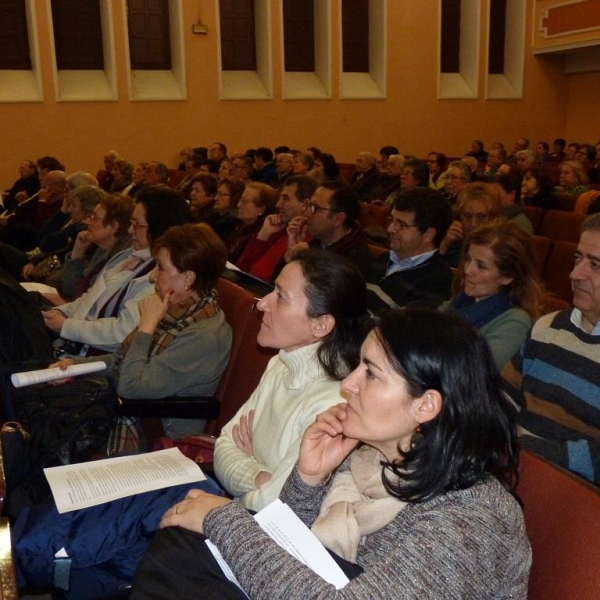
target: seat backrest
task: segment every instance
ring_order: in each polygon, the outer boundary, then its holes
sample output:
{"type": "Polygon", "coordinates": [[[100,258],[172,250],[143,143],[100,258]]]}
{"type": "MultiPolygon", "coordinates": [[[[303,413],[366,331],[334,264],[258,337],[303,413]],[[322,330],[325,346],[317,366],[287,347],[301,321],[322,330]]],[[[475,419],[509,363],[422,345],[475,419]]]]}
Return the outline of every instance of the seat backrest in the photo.
{"type": "Polygon", "coordinates": [[[600,195],[600,190],[591,189],[579,195],[576,202],[573,213],[587,214],[587,211],[592,202],[600,195]]]}
{"type": "Polygon", "coordinates": [[[536,273],[541,278],[552,248],[554,244],[553,240],[544,236],[532,235],[531,238],[536,258],[536,273]]]}
{"type": "Polygon", "coordinates": [[[578,196],[575,194],[555,194],[554,199],[554,206],[556,210],[568,212],[573,212],[578,196]]]}
{"type": "Polygon", "coordinates": [[[360,207],[360,211],[358,219],[363,228],[374,227],[381,227],[385,229],[387,228],[387,218],[389,217],[391,210],[390,206],[375,204],[361,203],[360,207]]]}
{"type": "Polygon", "coordinates": [[[216,286],[219,294],[219,302],[232,329],[232,345],[229,363],[222,376],[216,394],[221,404],[219,416],[215,421],[208,422],[204,432],[218,435],[221,427],[231,419],[257,386],[269,360],[277,351],[260,347],[256,341],[261,321],[261,313],[256,309],[254,297],[246,290],[229,281],[221,278],[216,286]]]}
{"type": "Polygon", "coordinates": [[[543,218],[545,211],[543,208],[536,206],[525,206],[524,210],[527,217],[531,222],[533,227],[534,232],[537,232],[543,218]]]}
{"type": "Polygon", "coordinates": [[[521,454],[521,469],[517,493],[523,504],[523,510],[527,531],[532,547],[533,561],[529,584],[528,600],[563,600],[569,598],[580,600],[600,599],[600,490],[576,476],[561,469],[523,450],[521,454]]]}
{"type": "Polygon", "coordinates": [[[557,296],[568,303],[572,303],[572,292],[569,274],[573,270],[575,252],[577,248],[577,243],[573,242],[569,242],[559,241],[554,244],[542,275],[542,279],[546,289],[546,291],[557,296]]]}
{"type": "Polygon", "coordinates": [[[538,235],[548,237],[556,241],[562,241],[577,242],[579,239],[581,225],[585,219],[587,215],[566,212],[557,210],[548,210],[545,215],[537,232],[538,235]]]}

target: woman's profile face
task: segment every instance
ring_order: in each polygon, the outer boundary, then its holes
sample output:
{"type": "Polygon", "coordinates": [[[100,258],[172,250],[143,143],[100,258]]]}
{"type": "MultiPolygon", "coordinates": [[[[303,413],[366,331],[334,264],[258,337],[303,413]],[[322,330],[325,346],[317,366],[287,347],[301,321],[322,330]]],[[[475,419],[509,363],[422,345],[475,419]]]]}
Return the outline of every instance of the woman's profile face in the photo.
{"type": "Polygon", "coordinates": [[[137,185],[139,185],[143,182],[145,170],[143,164],[137,164],[134,168],[132,175],[132,182],[137,185]]]}
{"type": "Polygon", "coordinates": [[[209,204],[214,200],[214,196],[209,196],[207,195],[201,182],[195,181],[192,186],[192,190],[190,192],[190,205],[193,211],[198,211],[200,210],[209,204]]]}
{"type": "Polygon", "coordinates": [[[502,287],[511,283],[512,278],[504,277],[496,265],[496,257],[494,252],[490,247],[475,244],[471,244],[468,248],[465,255],[464,270],[464,282],[463,289],[466,295],[474,298],[478,301],[486,298],[498,292],[502,287]]]}
{"type": "Polygon", "coordinates": [[[365,340],[361,348],[361,360],[359,366],[342,381],[341,388],[347,397],[347,417],[343,422],[343,432],[346,437],[360,440],[378,449],[390,460],[400,457],[398,447],[405,451],[409,450],[412,435],[419,424],[419,399],[410,397],[406,381],[390,364],[373,330],[365,340]]]}
{"type": "Polygon", "coordinates": [[[219,186],[216,196],[214,207],[218,211],[224,211],[228,210],[231,206],[231,196],[230,191],[228,185],[222,184],[224,185],[219,186]]]}
{"type": "Polygon", "coordinates": [[[527,172],[523,178],[521,189],[521,198],[530,198],[534,196],[540,189],[537,181],[535,177],[530,173],[532,172],[527,172]]]}
{"type": "Polygon", "coordinates": [[[261,346],[290,351],[310,344],[317,340],[313,338],[312,319],[307,315],[308,301],[304,291],[305,281],[300,264],[295,261],[290,263],[282,270],[275,283],[275,289],[257,303],[257,307],[264,313],[260,330],[258,336],[258,342],[261,346]]]}
{"type": "Polygon", "coordinates": [[[172,262],[169,251],[165,248],[160,248],[157,252],[155,258],[156,266],[151,272],[149,278],[154,285],[156,292],[161,299],[165,299],[165,295],[170,294],[168,303],[172,306],[181,303],[190,297],[189,285],[191,284],[188,272],[180,272],[172,262]]]}
{"type": "Polygon", "coordinates": [[[238,203],[237,210],[238,208],[238,218],[247,224],[252,224],[264,211],[264,207],[258,205],[260,193],[257,189],[246,187],[238,203]]]}
{"type": "Polygon", "coordinates": [[[573,186],[579,183],[579,179],[576,173],[573,168],[569,165],[563,165],[560,171],[559,180],[560,185],[564,187],[568,187],[573,186]]]}

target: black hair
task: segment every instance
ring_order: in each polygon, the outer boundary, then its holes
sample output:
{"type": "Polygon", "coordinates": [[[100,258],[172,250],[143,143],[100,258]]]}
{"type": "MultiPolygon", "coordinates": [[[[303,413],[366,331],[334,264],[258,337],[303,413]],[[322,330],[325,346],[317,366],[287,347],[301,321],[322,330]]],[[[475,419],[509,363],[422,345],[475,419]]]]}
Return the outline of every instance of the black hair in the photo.
{"type": "Polygon", "coordinates": [[[266,163],[271,162],[273,159],[273,153],[271,149],[267,147],[258,147],[255,151],[255,157],[259,157],[266,163]]]}
{"type": "Polygon", "coordinates": [[[360,211],[360,202],[358,194],[351,186],[344,182],[338,181],[327,181],[320,186],[334,192],[331,198],[330,204],[332,209],[336,211],[345,213],[346,217],[345,222],[346,226],[352,227],[358,218],[360,211]]]}
{"type": "Polygon", "coordinates": [[[317,180],[310,176],[306,175],[294,175],[285,180],[283,186],[290,186],[295,184],[297,186],[296,193],[297,200],[310,199],[319,185],[317,180]]]}
{"type": "Polygon", "coordinates": [[[142,188],[135,197],[135,202],[143,205],[146,211],[146,220],[148,224],[148,238],[151,243],[159,237],[169,228],[176,225],[182,225],[192,221],[192,215],[189,206],[185,200],[179,193],[164,186],[165,187],[156,187],[142,188]]]}
{"type": "Polygon", "coordinates": [[[428,186],[430,174],[428,165],[425,161],[415,158],[410,158],[405,160],[403,168],[409,168],[413,169],[413,175],[418,181],[418,186],[428,186]]]}
{"type": "Polygon", "coordinates": [[[508,194],[515,191],[515,204],[519,204],[521,191],[522,177],[521,173],[516,170],[512,170],[507,173],[502,173],[497,176],[496,183],[508,194]]]}
{"type": "Polygon", "coordinates": [[[553,145],[556,145],[560,147],[562,152],[565,149],[566,145],[566,140],[563,138],[557,138],[553,141],[553,145]]]}
{"type": "Polygon", "coordinates": [[[37,167],[40,169],[44,169],[48,171],[52,171],[56,170],[65,172],[66,170],[65,166],[56,158],[51,156],[45,156],[37,159],[37,167]]]}
{"type": "Polygon", "coordinates": [[[217,174],[219,170],[220,164],[220,162],[214,159],[207,159],[203,161],[202,165],[204,165],[208,166],[209,172],[215,174],[217,174]]]}
{"type": "Polygon", "coordinates": [[[382,155],[386,156],[388,159],[391,155],[395,155],[399,154],[399,152],[398,147],[390,145],[385,145],[387,146],[382,146],[379,151],[379,154],[382,155]]]}
{"type": "Polygon", "coordinates": [[[276,155],[284,153],[290,153],[291,151],[290,147],[286,145],[280,145],[282,146],[277,146],[274,150],[274,154],[276,155]]]}
{"type": "Polygon", "coordinates": [[[311,249],[298,254],[290,262],[299,262],[305,281],[304,291],[308,301],[307,313],[310,318],[317,318],[324,315],[331,315],[335,321],[334,329],[320,343],[317,355],[320,363],[329,378],[339,381],[358,366],[360,345],[364,339],[369,321],[367,307],[367,292],[365,283],[357,267],[343,256],[324,250],[311,249]]]}
{"type": "Polygon", "coordinates": [[[407,502],[422,502],[446,492],[469,488],[489,475],[494,475],[511,490],[517,483],[518,451],[516,427],[511,408],[501,391],[501,379],[486,341],[472,325],[457,315],[421,309],[409,308],[382,314],[374,332],[391,366],[405,379],[408,392],[412,398],[420,397],[428,390],[436,390],[442,397],[440,412],[431,420],[421,424],[420,433],[414,434],[410,449],[404,452],[400,449],[401,461],[383,461],[383,482],[389,493],[407,502]]]}
{"type": "Polygon", "coordinates": [[[322,153],[318,158],[323,165],[323,171],[328,181],[338,180],[340,176],[339,169],[335,158],[332,154],[326,153],[322,153]]]}
{"type": "Polygon", "coordinates": [[[437,249],[445,236],[452,222],[452,208],[447,199],[438,191],[428,187],[418,186],[413,188],[402,190],[395,196],[393,209],[404,212],[414,212],[414,223],[422,234],[431,226],[437,230],[433,243],[437,249]]]}

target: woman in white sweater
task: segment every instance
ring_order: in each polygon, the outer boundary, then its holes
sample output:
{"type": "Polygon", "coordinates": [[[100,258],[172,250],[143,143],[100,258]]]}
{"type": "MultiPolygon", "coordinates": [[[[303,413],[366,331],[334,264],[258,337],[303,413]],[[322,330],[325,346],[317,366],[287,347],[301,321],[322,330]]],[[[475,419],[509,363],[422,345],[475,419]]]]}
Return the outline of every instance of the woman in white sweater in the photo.
{"type": "Polygon", "coordinates": [[[359,347],[363,336],[363,322],[367,314],[365,286],[358,271],[341,257],[329,252],[310,251],[289,263],[277,278],[274,291],[259,301],[258,308],[265,313],[257,341],[260,345],[280,349],[279,354],[270,361],[258,386],[249,399],[222,431],[215,449],[215,472],[222,485],[249,509],[259,510],[276,498],[297,459],[302,434],[318,413],[343,400],[338,383],[357,364],[359,347]]]}

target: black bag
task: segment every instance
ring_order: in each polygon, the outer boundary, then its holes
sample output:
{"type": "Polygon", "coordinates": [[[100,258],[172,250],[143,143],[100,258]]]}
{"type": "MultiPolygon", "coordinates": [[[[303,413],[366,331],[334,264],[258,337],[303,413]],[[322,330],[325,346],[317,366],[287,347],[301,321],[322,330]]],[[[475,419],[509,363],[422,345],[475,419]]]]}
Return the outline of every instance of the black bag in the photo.
{"type": "MultiPolygon", "coordinates": [[[[105,452],[107,443],[115,418],[114,408],[117,394],[106,378],[90,376],[78,378],[68,384],[56,386],[41,384],[13,390],[11,400],[16,419],[30,436],[24,457],[10,453],[4,458],[7,463],[7,486],[11,491],[6,501],[5,513],[10,517],[16,517],[23,506],[34,505],[49,496],[50,491],[43,472],[44,468],[88,461],[96,455],[105,452]],[[11,464],[12,459],[30,464],[27,472],[11,464]],[[9,479],[13,473],[20,473],[20,480],[9,479]]],[[[3,438],[3,448],[7,444],[3,438]]]]}

